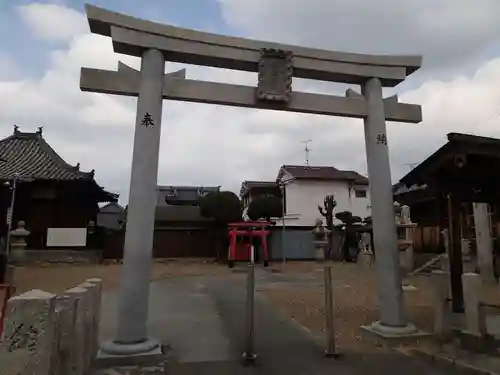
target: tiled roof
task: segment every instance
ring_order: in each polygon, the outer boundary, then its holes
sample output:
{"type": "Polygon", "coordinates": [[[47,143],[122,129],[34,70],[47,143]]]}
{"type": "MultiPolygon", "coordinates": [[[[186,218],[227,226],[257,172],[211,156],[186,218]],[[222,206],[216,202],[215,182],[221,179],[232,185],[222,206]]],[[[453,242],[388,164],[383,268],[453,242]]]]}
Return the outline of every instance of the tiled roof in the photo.
{"type": "Polygon", "coordinates": [[[14,134],[0,141],[0,157],[5,160],[0,162],[0,180],[10,180],[17,176],[18,178],[28,180],[93,180],[94,176],[94,172],[83,172],[79,170],[79,165],[72,166],[64,161],[50,146],[47,142],[43,139],[41,129],[34,133],[24,133],[15,128],[14,134]]]}
{"type": "Polygon", "coordinates": [[[364,185],[368,185],[368,179],[365,177],[354,171],[347,171],[339,170],[333,167],[327,166],[310,166],[288,165],[283,165],[280,170],[277,180],[278,182],[280,180],[285,172],[289,174],[296,179],[332,180],[343,181],[351,181],[356,184],[364,185]]]}
{"type": "Polygon", "coordinates": [[[199,208],[196,206],[157,206],[155,210],[155,220],[158,221],[210,221],[201,216],[199,208]]]}
{"type": "Polygon", "coordinates": [[[240,197],[242,197],[246,194],[253,188],[276,188],[278,184],[274,181],[243,181],[241,186],[240,193],[240,197]]]}
{"type": "MultiPolygon", "coordinates": [[[[430,179],[442,170],[443,166],[450,162],[457,156],[463,154],[480,156],[488,158],[493,158],[497,160],[500,156],[499,150],[500,148],[500,139],[461,133],[447,133],[448,142],[442,146],[400,179],[400,182],[406,185],[423,184],[431,182],[430,179]]],[[[488,159],[483,159],[482,163],[488,159]]],[[[492,159],[487,161],[491,163],[492,159]]]]}

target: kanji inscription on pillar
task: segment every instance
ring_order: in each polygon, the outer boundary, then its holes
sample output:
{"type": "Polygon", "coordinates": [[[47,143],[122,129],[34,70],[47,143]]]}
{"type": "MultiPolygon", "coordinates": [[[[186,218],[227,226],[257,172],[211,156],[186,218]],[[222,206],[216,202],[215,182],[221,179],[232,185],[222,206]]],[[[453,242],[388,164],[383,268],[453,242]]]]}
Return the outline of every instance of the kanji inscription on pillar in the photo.
{"type": "Polygon", "coordinates": [[[378,137],[377,138],[376,143],[380,145],[387,145],[387,138],[386,134],[380,134],[376,136],[378,137]]]}
{"type": "Polygon", "coordinates": [[[292,90],[293,66],[293,53],[289,51],[265,48],[261,50],[261,56],[259,64],[258,78],[257,99],[263,101],[284,102],[286,103],[290,101],[292,90]]]}
{"type": "Polygon", "coordinates": [[[146,112],[141,122],[141,125],[147,128],[147,127],[151,127],[155,125],[154,122],[154,121],[150,113],[146,112]]]}

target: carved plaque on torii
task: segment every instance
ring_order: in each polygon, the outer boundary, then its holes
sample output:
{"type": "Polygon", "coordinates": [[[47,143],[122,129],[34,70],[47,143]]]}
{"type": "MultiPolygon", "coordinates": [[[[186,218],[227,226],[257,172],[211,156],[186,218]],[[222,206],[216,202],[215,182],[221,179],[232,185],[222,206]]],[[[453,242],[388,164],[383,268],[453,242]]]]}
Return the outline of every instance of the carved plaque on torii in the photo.
{"type": "Polygon", "coordinates": [[[265,101],[282,102],[287,103],[290,99],[292,91],[293,65],[293,52],[275,49],[262,48],[259,64],[257,96],[258,100],[265,101]]]}

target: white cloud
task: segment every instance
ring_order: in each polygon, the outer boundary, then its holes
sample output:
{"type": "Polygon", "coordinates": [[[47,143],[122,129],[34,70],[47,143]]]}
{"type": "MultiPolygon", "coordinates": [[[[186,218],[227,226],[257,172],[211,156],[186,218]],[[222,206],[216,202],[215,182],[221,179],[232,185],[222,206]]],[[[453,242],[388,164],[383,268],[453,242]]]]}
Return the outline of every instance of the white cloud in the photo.
{"type": "Polygon", "coordinates": [[[226,22],[246,34],[256,38],[330,49],[363,53],[424,54],[426,68],[447,67],[439,73],[443,74],[453,66],[462,66],[467,63],[474,62],[483,57],[486,50],[493,45],[498,46],[500,4],[499,0],[442,0],[438,1],[432,0],[348,0],[219,0],[226,22]]]}
{"type": "Polygon", "coordinates": [[[18,12],[22,19],[30,29],[34,36],[42,40],[49,41],[65,41],[69,40],[73,37],[82,33],[88,31],[88,25],[84,15],[72,9],[62,5],[46,3],[35,3],[37,2],[26,5],[21,5],[17,7],[18,12]]]}
{"type": "MultiPolygon", "coordinates": [[[[237,191],[243,179],[274,179],[281,164],[303,163],[304,156],[302,140],[312,139],[310,159],[312,164],[327,165],[366,172],[366,163],[362,121],[320,116],[164,101],[159,178],[159,184],[192,184],[219,185],[237,191]]],[[[13,124],[19,124],[22,131],[34,131],[37,126],[44,126],[44,135],[48,142],[70,163],[80,162],[83,170],[96,169],[96,180],[108,189],[120,192],[126,203],[131,160],[135,115],[135,99],[79,92],[79,72],[81,65],[104,69],[116,69],[118,58],[137,68],[139,64],[136,59],[114,54],[109,39],[82,32],[73,36],[68,46],[51,52],[49,67],[39,79],[0,79],[0,123],[1,137],[10,134],[13,124]]],[[[429,80],[417,89],[402,94],[402,100],[423,105],[424,120],[422,124],[388,124],[393,175],[396,179],[408,170],[406,163],[421,161],[446,141],[446,133],[453,131],[500,137],[500,117],[490,117],[499,111],[500,95],[500,58],[487,61],[473,76],[456,76],[449,81],[429,80]]],[[[255,74],[187,66],[187,76],[191,78],[255,85],[255,74]]],[[[332,86],[320,86],[301,81],[300,86],[324,92],[331,90],[332,86]]],[[[167,71],[179,69],[180,64],[167,64],[167,71]]],[[[270,8],[271,12],[279,1],[275,1],[270,8]]],[[[235,4],[245,4],[240,0],[233,0],[235,4]]]]}

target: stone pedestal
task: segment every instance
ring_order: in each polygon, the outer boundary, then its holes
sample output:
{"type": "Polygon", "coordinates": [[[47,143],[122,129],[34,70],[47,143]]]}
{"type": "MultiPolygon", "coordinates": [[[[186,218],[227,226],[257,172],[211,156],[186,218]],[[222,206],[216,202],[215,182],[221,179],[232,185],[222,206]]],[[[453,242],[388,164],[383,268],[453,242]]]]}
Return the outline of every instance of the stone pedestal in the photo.
{"type": "Polygon", "coordinates": [[[357,263],[358,264],[362,267],[368,268],[372,268],[372,267],[374,263],[374,258],[373,253],[369,252],[371,251],[366,251],[362,250],[359,254],[358,256],[357,263]]]}
{"type": "Polygon", "coordinates": [[[325,251],[327,244],[328,246],[328,241],[313,241],[313,243],[315,247],[315,259],[318,261],[324,261],[325,259],[325,251]]]}
{"type": "Polygon", "coordinates": [[[33,290],[11,298],[7,305],[3,339],[0,343],[0,374],[22,374],[53,375],[52,366],[55,336],[55,295],[38,290],[33,290]]]}

